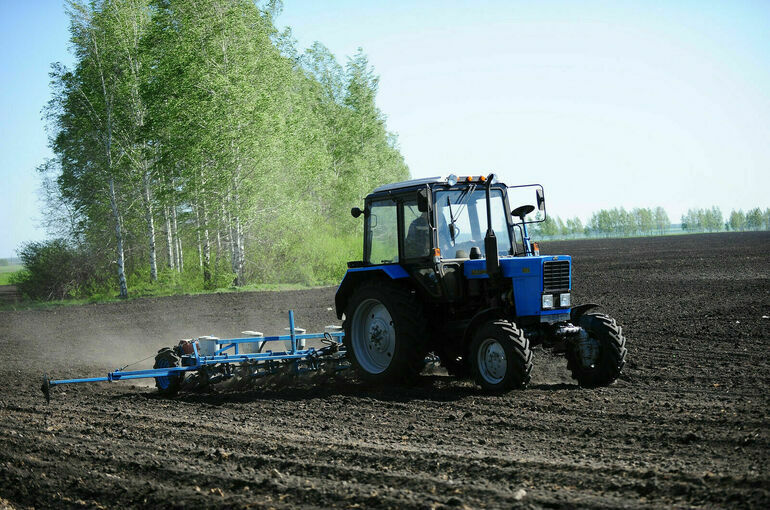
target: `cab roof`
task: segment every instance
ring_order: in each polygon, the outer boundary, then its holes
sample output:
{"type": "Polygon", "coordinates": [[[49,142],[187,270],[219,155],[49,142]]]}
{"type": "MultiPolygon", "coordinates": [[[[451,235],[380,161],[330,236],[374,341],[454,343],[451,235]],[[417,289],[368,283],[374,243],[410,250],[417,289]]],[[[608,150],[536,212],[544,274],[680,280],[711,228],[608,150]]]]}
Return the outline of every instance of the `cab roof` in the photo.
{"type": "MultiPolygon", "coordinates": [[[[405,189],[433,184],[447,184],[451,186],[455,186],[455,183],[462,185],[468,180],[473,179],[473,182],[478,182],[479,177],[472,176],[472,177],[463,176],[459,178],[453,174],[447,177],[439,177],[441,176],[415,179],[383,185],[376,188],[372,191],[371,195],[377,194],[383,192],[405,189]],[[450,179],[452,180],[450,184],[450,179]]],[[[493,184],[501,184],[496,180],[496,176],[494,176],[493,184]]]]}
{"type": "Polygon", "coordinates": [[[392,183],[380,186],[374,189],[372,193],[375,193],[417,186],[428,184],[444,183],[447,179],[438,176],[434,177],[415,179],[394,183],[392,183]]]}

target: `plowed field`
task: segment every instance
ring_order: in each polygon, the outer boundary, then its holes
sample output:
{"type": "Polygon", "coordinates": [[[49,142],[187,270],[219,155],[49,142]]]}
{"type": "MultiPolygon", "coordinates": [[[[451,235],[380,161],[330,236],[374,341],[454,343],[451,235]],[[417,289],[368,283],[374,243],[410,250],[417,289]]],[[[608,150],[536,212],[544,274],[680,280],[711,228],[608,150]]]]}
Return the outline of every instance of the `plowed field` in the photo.
{"type": "Polygon", "coordinates": [[[100,375],[186,337],[213,334],[224,337],[252,328],[271,334],[283,333],[288,308],[295,309],[299,325],[313,332],[337,321],[332,310],[334,288],[274,293],[247,293],[178,297],[28,311],[0,311],[0,508],[100,507],[275,508],[330,507],[420,508],[507,507],[551,508],[770,507],[770,233],[679,236],[662,238],[542,243],[542,252],[573,255],[574,302],[597,302],[622,325],[628,340],[629,359],[621,379],[609,388],[581,390],[568,377],[565,360],[537,349],[531,387],[501,396],[485,396],[472,384],[435,373],[423,376],[416,387],[381,389],[350,381],[228,393],[185,394],[171,400],[156,398],[151,384],[104,383],[56,388],[48,406],[38,388],[43,371],[55,378],[100,375]]]}

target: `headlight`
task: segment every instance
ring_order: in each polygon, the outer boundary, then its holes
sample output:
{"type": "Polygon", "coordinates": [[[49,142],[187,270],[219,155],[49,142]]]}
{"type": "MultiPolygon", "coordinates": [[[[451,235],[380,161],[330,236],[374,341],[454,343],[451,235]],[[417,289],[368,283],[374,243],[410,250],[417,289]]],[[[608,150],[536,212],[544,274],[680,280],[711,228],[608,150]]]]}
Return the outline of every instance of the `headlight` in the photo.
{"type": "Polygon", "coordinates": [[[571,303],[571,298],[570,293],[562,293],[560,296],[560,307],[570,307],[571,303]]]}
{"type": "Polygon", "coordinates": [[[544,294],[542,297],[542,308],[545,309],[553,308],[553,295],[549,294],[544,294]]]}

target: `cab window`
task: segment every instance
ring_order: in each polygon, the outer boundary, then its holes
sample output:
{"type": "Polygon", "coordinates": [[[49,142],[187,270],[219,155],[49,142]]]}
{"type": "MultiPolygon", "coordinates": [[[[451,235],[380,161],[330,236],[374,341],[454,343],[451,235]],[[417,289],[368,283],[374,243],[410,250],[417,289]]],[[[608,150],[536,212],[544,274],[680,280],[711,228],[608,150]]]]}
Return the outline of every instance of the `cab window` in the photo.
{"type": "Polygon", "coordinates": [[[398,227],[396,202],[388,198],[384,200],[375,201],[371,202],[368,224],[367,237],[369,241],[368,262],[372,264],[398,263],[398,227]]]}

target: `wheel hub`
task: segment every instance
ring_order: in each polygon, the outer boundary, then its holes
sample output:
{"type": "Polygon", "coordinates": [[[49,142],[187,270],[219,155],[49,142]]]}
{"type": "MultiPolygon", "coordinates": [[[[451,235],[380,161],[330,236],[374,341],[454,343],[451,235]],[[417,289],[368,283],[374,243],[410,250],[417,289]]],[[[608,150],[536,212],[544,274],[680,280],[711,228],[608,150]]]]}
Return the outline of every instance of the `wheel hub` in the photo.
{"type": "Polygon", "coordinates": [[[481,345],[478,352],[478,365],[482,377],[490,383],[496,384],[504,379],[507,371],[507,359],[503,347],[498,340],[491,338],[487,338],[481,345]]]}
{"type": "Polygon", "coordinates": [[[369,348],[375,350],[379,353],[386,353],[389,347],[388,326],[380,317],[375,317],[371,319],[369,331],[369,348]]]}
{"type": "Polygon", "coordinates": [[[371,374],[377,374],[383,372],[389,367],[395,353],[396,341],[396,335],[392,317],[386,306],[378,300],[373,298],[365,300],[358,306],[351,319],[351,347],[361,368],[371,374]]]}

